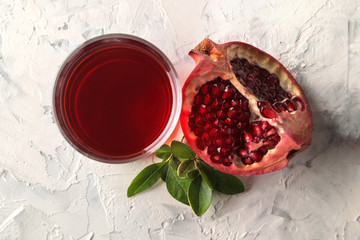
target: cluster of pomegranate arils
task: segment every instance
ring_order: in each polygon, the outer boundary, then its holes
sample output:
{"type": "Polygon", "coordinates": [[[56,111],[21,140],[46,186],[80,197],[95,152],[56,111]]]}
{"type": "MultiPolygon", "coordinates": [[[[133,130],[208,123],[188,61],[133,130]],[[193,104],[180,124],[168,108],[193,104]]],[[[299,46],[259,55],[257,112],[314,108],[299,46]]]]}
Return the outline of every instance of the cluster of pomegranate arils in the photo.
{"type": "Polygon", "coordinates": [[[189,144],[202,159],[221,171],[229,173],[247,175],[260,174],[283,168],[294,154],[304,149],[310,144],[312,127],[311,112],[306,99],[301,89],[293,78],[279,62],[264,52],[247,44],[236,42],[218,45],[206,39],[190,53],[198,64],[184,85],[183,92],[184,99],[181,122],[185,137],[189,144]],[[262,67],[258,65],[257,61],[262,63],[262,67]],[[298,125],[303,122],[304,126],[298,125]],[[303,126],[304,131],[300,132],[303,126]],[[269,65],[269,70],[265,68],[269,65]]]}

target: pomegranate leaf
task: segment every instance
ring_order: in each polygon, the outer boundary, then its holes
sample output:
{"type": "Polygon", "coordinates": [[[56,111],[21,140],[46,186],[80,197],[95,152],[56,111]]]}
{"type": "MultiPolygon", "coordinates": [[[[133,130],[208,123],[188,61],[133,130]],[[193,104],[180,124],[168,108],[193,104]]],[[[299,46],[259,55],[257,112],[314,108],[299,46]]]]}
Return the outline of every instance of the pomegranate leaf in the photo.
{"type": "Polygon", "coordinates": [[[186,160],[180,164],[177,169],[177,173],[179,177],[184,178],[185,178],[187,173],[195,168],[195,165],[193,160],[186,160]]]}
{"type": "Polygon", "coordinates": [[[200,173],[200,174],[204,181],[211,190],[214,190],[215,182],[216,178],[214,170],[211,166],[205,163],[204,161],[200,160],[201,161],[197,161],[197,167],[200,173]]]}
{"type": "Polygon", "coordinates": [[[196,178],[199,174],[199,173],[198,169],[194,169],[190,171],[189,170],[186,174],[186,177],[190,180],[192,180],[196,178]]]}
{"type": "Polygon", "coordinates": [[[160,158],[161,159],[166,160],[170,157],[172,153],[171,151],[171,147],[169,145],[165,144],[163,145],[157,150],[156,151],[155,153],[156,157],[160,158]]]}
{"type": "Polygon", "coordinates": [[[169,167],[167,162],[166,162],[163,172],[162,176],[161,174],[161,178],[165,183],[166,181],[166,179],[168,168],[169,167]]]}
{"type": "Polygon", "coordinates": [[[155,184],[160,178],[163,175],[167,162],[162,162],[158,163],[152,164],[143,169],[133,180],[128,188],[127,192],[127,196],[130,197],[135,195],[149,188],[155,184]]]}
{"type": "Polygon", "coordinates": [[[180,178],[175,170],[177,166],[176,160],[173,157],[169,162],[170,166],[168,168],[166,179],[166,186],[169,193],[172,197],[181,202],[187,205],[189,205],[187,194],[189,186],[191,182],[189,179],[185,178],[180,178]]]}
{"type": "Polygon", "coordinates": [[[219,171],[218,170],[214,170],[216,182],[214,187],[216,191],[223,193],[223,194],[232,195],[240,193],[244,191],[244,187],[242,183],[236,176],[227,174],[219,171]]]}
{"type": "Polygon", "coordinates": [[[211,203],[212,199],[212,191],[208,186],[203,180],[201,177],[196,177],[191,183],[188,189],[188,200],[190,204],[191,207],[196,215],[199,216],[203,215],[209,207],[211,203]]]}
{"type": "Polygon", "coordinates": [[[192,149],[187,145],[178,141],[172,141],[171,145],[171,149],[174,156],[176,157],[181,161],[183,161],[187,159],[194,158],[196,155],[192,149]]]}

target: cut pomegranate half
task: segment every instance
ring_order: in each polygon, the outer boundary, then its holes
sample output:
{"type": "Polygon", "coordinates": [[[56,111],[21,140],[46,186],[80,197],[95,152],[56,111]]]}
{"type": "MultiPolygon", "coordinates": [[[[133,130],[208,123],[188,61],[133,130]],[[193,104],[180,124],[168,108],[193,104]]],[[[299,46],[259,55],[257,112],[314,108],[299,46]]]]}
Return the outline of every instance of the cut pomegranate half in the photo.
{"type": "Polygon", "coordinates": [[[186,140],[198,156],[215,168],[223,172],[231,174],[250,175],[262,174],[280,169],[287,165],[288,160],[311,144],[312,118],[310,107],[302,90],[295,80],[282,64],[268,54],[248,44],[240,42],[231,42],[219,45],[206,38],[194,49],[189,54],[196,61],[196,66],[186,81],[183,88],[183,103],[180,121],[186,140]]]}

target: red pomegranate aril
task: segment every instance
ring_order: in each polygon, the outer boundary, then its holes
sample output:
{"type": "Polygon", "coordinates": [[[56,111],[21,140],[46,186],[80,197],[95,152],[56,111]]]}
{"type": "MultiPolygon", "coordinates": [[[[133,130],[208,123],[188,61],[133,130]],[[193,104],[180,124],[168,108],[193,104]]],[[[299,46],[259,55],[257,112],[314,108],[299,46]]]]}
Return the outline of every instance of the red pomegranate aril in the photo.
{"type": "Polygon", "coordinates": [[[227,114],[224,112],[226,111],[220,110],[218,111],[217,111],[216,115],[218,119],[222,119],[223,120],[227,118],[227,114]]]}
{"type": "Polygon", "coordinates": [[[230,135],[232,133],[232,129],[229,127],[225,127],[221,129],[220,132],[222,134],[226,135],[230,135]]]}
{"type": "Polygon", "coordinates": [[[263,154],[261,155],[265,155],[268,151],[268,149],[264,146],[260,147],[258,150],[263,154]]]}
{"type": "Polygon", "coordinates": [[[230,99],[234,96],[235,92],[233,88],[231,86],[227,86],[224,91],[222,95],[222,99],[227,100],[225,99],[230,99]]]}
{"type": "Polygon", "coordinates": [[[249,157],[256,162],[258,162],[262,159],[263,155],[261,151],[257,150],[253,151],[249,153],[249,157]]]}
{"type": "Polygon", "coordinates": [[[199,104],[203,103],[202,102],[202,96],[200,95],[196,95],[194,101],[194,103],[199,104]]]}
{"type": "Polygon", "coordinates": [[[273,104],[273,109],[277,112],[279,113],[285,111],[285,109],[282,103],[278,102],[273,104]]]}
{"type": "Polygon", "coordinates": [[[242,122],[247,121],[249,120],[250,116],[249,112],[242,112],[239,117],[238,120],[242,122]]]}
{"type": "Polygon", "coordinates": [[[256,124],[255,126],[253,123],[252,128],[253,132],[255,136],[259,136],[258,137],[262,135],[263,132],[260,125],[256,124]]]}
{"type": "Polygon", "coordinates": [[[276,144],[277,144],[275,140],[267,140],[263,142],[263,144],[266,148],[271,149],[275,148],[276,144]]]}
{"type": "Polygon", "coordinates": [[[245,158],[247,157],[249,153],[247,148],[243,147],[239,148],[237,151],[237,155],[240,157],[245,158]]]}
{"type": "Polygon", "coordinates": [[[242,161],[244,165],[252,165],[254,162],[255,161],[248,157],[246,158],[242,158],[242,161]]]}
{"type": "Polygon", "coordinates": [[[198,114],[205,114],[209,112],[210,108],[209,107],[205,105],[201,105],[199,108],[198,112],[200,113],[198,114]]]}
{"type": "Polygon", "coordinates": [[[251,132],[247,131],[245,131],[244,134],[244,140],[247,142],[252,142],[253,140],[253,136],[251,132]]]}
{"type": "Polygon", "coordinates": [[[223,155],[228,155],[230,152],[230,150],[224,147],[221,147],[220,150],[220,154],[223,155]]]}
{"type": "Polygon", "coordinates": [[[204,129],[202,128],[197,128],[194,130],[194,134],[199,137],[201,137],[204,132],[204,129]]]}
{"type": "Polygon", "coordinates": [[[197,118],[196,116],[195,123],[200,127],[204,126],[206,121],[205,121],[204,117],[200,116],[198,116],[197,118]]]}
{"type": "Polygon", "coordinates": [[[221,104],[219,100],[217,99],[216,99],[212,102],[211,107],[211,109],[216,110],[220,109],[221,108],[221,104]]]}
{"type": "Polygon", "coordinates": [[[220,131],[216,128],[212,128],[209,133],[211,136],[217,135],[219,132],[220,131]]]}
{"type": "Polygon", "coordinates": [[[230,158],[224,158],[222,162],[223,165],[225,166],[229,166],[233,163],[228,159],[230,158]]]}
{"type": "Polygon", "coordinates": [[[260,112],[262,115],[263,116],[270,119],[273,119],[277,117],[277,115],[270,107],[266,106],[264,108],[263,106],[260,110],[260,112]]]}
{"type": "Polygon", "coordinates": [[[297,105],[300,110],[303,111],[304,109],[304,104],[302,100],[298,97],[295,97],[293,100],[297,105]]]}
{"type": "Polygon", "coordinates": [[[205,148],[204,142],[200,139],[197,139],[196,141],[196,145],[200,150],[204,150],[205,148]]]}
{"type": "Polygon", "coordinates": [[[218,155],[211,155],[210,158],[211,161],[215,163],[221,163],[221,157],[218,155]]]}
{"type": "Polygon", "coordinates": [[[218,153],[217,150],[217,148],[215,146],[211,145],[209,146],[208,147],[207,152],[210,156],[211,155],[218,153]]]}
{"type": "Polygon", "coordinates": [[[207,132],[214,126],[210,125],[212,124],[206,123],[204,127],[203,126],[204,131],[208,131],[207,132]]]}
{"type": "Polygon", "coordinates": [[[225,139],[224,144],[229,147],[232,147],[234,143],[234,141],[232,137],[229,137],[225,139]]]}
{"type": "Polygon", "coordinates": [[[277,76],[273,74],[272,74],[268,76],[267,80],[274,84],[274,85],[278,85],[279,84],[279,80],[277,76]]]}
{"type": "Polygon", "coordinates": [[[216,83],[212,86],[211,93],[215,96],[220,97],[222,94],[224,90],[224,84],[220,83],[216,83]]]}
{"type": "Polygon", "coordinates": [[[203,97],[203,103],[207,105],[211,104],[214,99],[211,95],[207,94],[203,97]]]}
{"type": "Polygon", "coordinates": [[[222,104],[222,107],[221,108],[225,110],[230,108],[232,106],[231,103],[232,102],[226,101],[222,104]]]}
{"type": "Polygon", "coordinates": [[[247,129],[250,125],[250,123],[248,122],[240,122],[237,124],[237,128],[240,129],[247,129]]]}
{"type": "Polygon", "coordinates": [[[268,131],[270,127],[269,123],[265,121],[261,121],[260,125],[262,130],[267,131],[268,131]]]}
{"type": "Polygon", "coordinates": [[[216,113],[212,112],[210,112],[206,114],[206,120],[211,123],[214,123],[216,120],[216,113]]]}
{"type": "Polygon", "coordinates": [[[234,120],[230,118],[226,118],[225,120],[225,124],[228,126],[233,126],[235,124],[234,120]]]}
{"type": "Polygon", "coordinates": [[[206,143],[210,141],[210,135],[206,132],[202,135],[201,139],[206,143]]]}
{"type": "Polygon", "coordinates": [[[285,97],[281,94],[277,94],[275,98],[277,101],[281,101],[285,99],[285,97]]]}
{"type": "Polygon", "coordinates": [[[297,110],[295,103],[291,100],[287,100],[286,102],[285,100],[284,106],[288,111],[289,112],[295,112],[293,111],[297,110]]]}
{"type": "Polygon", "coordinates": [[[218,147],[221,147],[223,144],[223,140],[220,138],[215,138],[213,142],[214,145],[218,147]]]}
{"type": "Polygon", "coordinates": [[[227,115],[229,118],[235,118],[239,117],[240,113],[239,114],[239,110],[233,107],[229,108],[227,115]]]}
{"type": "Polygon", "coordinates": [[[200,90],[203,94],[207,94],[209,92],[209,88],[210,88],[209,84],[203,84],[200,89],[200,90]]]}

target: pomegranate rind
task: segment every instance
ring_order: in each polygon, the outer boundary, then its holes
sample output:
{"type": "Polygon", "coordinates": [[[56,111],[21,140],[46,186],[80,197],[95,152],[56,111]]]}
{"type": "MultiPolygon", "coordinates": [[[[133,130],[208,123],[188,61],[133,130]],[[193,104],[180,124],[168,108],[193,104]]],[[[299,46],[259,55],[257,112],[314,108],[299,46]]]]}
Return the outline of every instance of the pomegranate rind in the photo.
{"type": "Polygon", "coordinates": [[[241,42],[231,42],[223,44],[217,44],[208,39],[204,39],[200,44],[190,51],[189,55],[194,59],[196,66],[187,78],[182,90],[183,98],[183,103],[180,118],[180,122],[185,138],[190,146],[199,157],[216,169],[226,173],[245,176],[262,174],[278,170],[284,168],[292,157],[304,150],[311,144],[312,124],[312,116],[310,107],[303,91],[294,78],[282,64],[273,57],[261,50],[249,44],[241,42]],[[237,159],[233,159],[233,163],[229,166],[212,162],[206,150],[201,150],[197,148],[196,143],[197,138],[188,125],[189,121],[189,116],[195,96],[201,85],[218,77],[230,81],[241,94],[249,100],[249,104],[252,114],[256,115],[257,119],[262,121],[266,121],[272,126],[276,128],[277,132],[281,139],[274,149],[269,150],[260,162],[256,162],[250,165],[245,165],[237,159]],[[284,112],[276,113],[277,117],[272,119],[264,118],[259,111],[257,104],[260,100],[255,97],[247,88],[240,84],[231,68],[230,61],[236,57],[241,58],[246,58],[251,64],[255,64],[266,69],[271,73],[276,74],[279,78],[281,87],[295,97],[299,97],[303,103],[303,110],[299,110],[294,112],[284,112]]]}

